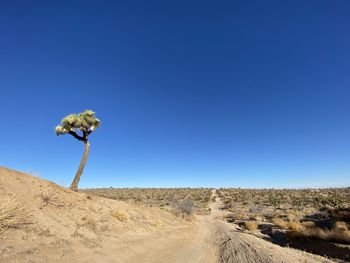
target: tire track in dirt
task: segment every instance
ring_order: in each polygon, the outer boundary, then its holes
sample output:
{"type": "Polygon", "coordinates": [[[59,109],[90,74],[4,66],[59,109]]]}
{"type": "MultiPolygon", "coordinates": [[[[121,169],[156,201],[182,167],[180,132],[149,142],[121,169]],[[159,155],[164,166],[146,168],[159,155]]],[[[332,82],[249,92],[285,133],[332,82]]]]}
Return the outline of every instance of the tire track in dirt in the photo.
{"type": "Polygon", "coordinates": [[[213,225],[215,229],[215,233],[214,235],[217,243],[218,251],[218,262],[221,263],[290,263],[300,262],[314,263],[318,262],[327,263],[335,262],[325,258],[301,251],[289,248],[281,247],[279,246],[257,237],[249,234],[240,232],[237,225],[230,223],[230,224],[218,219],[219,217],[223,218],[224,212],[219,208],[223,206],[222,202],[215,192],[213,192],[212,196],[215,201],[210,205],[212,212],[211,216],[213,225]]]}
{"type": "Polygon", "coordinates": [[[191,224],[187,222],[183,227],[176,227],[167,232],[154,233],[146,238],[142,238],[135,242],[127,243],[124,252],[119,248],[112,249],[123,253],[125,257],[119,261],[124,263],[135,262],[152,263],[261,263],[295,263],[299,262],[304,263],[330,263],[334,261],[298,250],[279,246],[250,234],[241,232],[237,225],[223,221],[224,211],[219,209],[224,205],[213,189],[212,198],[213,202],[210,203],[211,215],[197,216],[197,220],[191,224]],[[130,245],[134,252],[132,255],[126,256],[127,251],[130,251],[130,245]]]}

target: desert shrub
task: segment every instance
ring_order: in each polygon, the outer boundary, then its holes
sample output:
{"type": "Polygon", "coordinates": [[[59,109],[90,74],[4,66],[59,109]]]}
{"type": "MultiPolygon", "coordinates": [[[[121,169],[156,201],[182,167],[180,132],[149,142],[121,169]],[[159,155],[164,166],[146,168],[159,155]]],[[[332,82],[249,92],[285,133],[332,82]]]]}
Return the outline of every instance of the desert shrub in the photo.
{"type": "Polygon", "coordinates": [[[258,227],[258,226],[257,222],[249,221],[247,222],[246,223],[245,221],[244,226],[247,230],[252,231],[256,230],[258,227]]]}
{"type": "Polygon", "coordinates": [[[193,214],[194,210],[194,205],[192,201],[187,199],[188,200],[175,200],[173,201],[171,206],[175,214],[180,217],[187,219],[188,218],[193,214]]]}
{"type": "Polygon", "coordinates": [[[331,207],[338,208],[342,207],[343,203],[343,200],[341,199],[342,198],[336,195],[332,195],[334,196],[330,196],[326,198],[323,198],[321,201],[322,205],[331,207]]]}
{"type": "Polygon", "coordinates": [[[287,229],[292,230],[301,231],[305,228],[303,224],[298,221],[290,221],[292,220],[286,221],[280,218],[274,218],[273,220],[272,218],[272,223],[279,227],[283,229],[287,229]]]}
{"type": "Polygon", "coordinates": [[[287,232],[287,239],[313,238],[321,239],[322,240],[349,244],[350,242],[350,232],[348,228],[348,225],[344,222],[336,222],[332,229],[325,229],[318,227],[313,226],[300,228],[298,229],[294,229],[291,231],[287,232]]]}
{"type": "Polygon", "coordinates": [[[128,219],[128,217],[126,213],[125,212],[118,209],[113,209],[115,210],[112,210],[110,214],[115,218],[120,221],[122,222],[126,222],[128,219]]]}
{"type": "Polygon", "coordinates": [[[280,198],[279,198],[276,196],[271,196],[269,199],[270,204],[272,205],[276,208],[277,208],[279,207],[281,202],[280,198]]]}
{"type": "Polygon", "coordinates": [[[42,208],[46,206],[51,205],[58,207],[63,206],[59,199],[57,193],[53,190],[50,189],[46,191],[41,193],[40,196],[42,202],[40,208],[42,208]]]}
{"type": "Polygon", "coordinates": [[[299,231],[303,231],[305,228],[300,222],[296,221],[291,221],[287,222],[289,224],[287,224],[289,229],[292,230],[299,231]]]}
{"type": "Polygon", "coordinates": [[[245,212],[235,212],[233,216],[235,220],[247,220],[249,219],[249,215],[245,212]]]}
{"type": "Polygon", "coordinates": [[[273,218],[272,221],[272,223],[276,225],[277,226],[278,226],[283,229],[287,229],[288,227],[288,222],[287,222],[280,218],[273,218]]]}
{"type": "Polygon", "coordinates": [[[10,228],[16,228],[29,223],[28,216],[28,215],[25,211],[23,206],[16,201],[13,197],[6,197],[1,199],[0,206],[0,233],[10,228]]]}
{"type": "Polygon", "coordinates": [[[299,221],[299,220],[301,216],[297,213],[299,212],[293,211],[288,211],[286,215],[289,221],[299,221]]]}
{"type": "Polygon", "coordinates": [[[293,196],[291,199],[291,204],[294,209],[301,210],[304,208],[305,204],[304,202],[306,201],[302,198],[293,196]]]}
{"type": "MultiPolygon", "coordinates": [[[[350,222],[350,188],[337,188],[315,189],[251,189],[229,188],[222,188],[217,191],[224,203],[224,204],[231,205],[223,208],[230,211],[234,207],[246,206],[248,200],[250,205],[249,213],[260,213],[267,214],[272,212],[270,210],[271,206],[276,210],[293,211],[298,211],[298,217],[301,217],[303,214],[312,213],[321,208],[325,207],[329,209],[331,208],[344,214],[350,222]],[[255,209],[254,205],[260,204],[262,206],[258,209],[255,209]]],[[[297,220],[301,218],[288,218],[291,220],[297,220]]]]}

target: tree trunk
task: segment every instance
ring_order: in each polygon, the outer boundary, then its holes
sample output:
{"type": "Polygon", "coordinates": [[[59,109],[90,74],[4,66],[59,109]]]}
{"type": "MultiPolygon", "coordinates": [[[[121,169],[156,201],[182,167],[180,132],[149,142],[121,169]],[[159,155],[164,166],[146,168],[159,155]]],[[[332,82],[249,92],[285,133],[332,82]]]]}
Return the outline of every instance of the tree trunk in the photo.
{"type": "Polygon", "coordinates": [[[79,181],[84,169],[88,156],[89,152],[90,144],[88,140],[87,140],[83,143],[85,143],[85,148],[83,156],[78,169],[75,176],[73,181],[70,187],[72,191],[78,191],[78,185],[79,181]]]}

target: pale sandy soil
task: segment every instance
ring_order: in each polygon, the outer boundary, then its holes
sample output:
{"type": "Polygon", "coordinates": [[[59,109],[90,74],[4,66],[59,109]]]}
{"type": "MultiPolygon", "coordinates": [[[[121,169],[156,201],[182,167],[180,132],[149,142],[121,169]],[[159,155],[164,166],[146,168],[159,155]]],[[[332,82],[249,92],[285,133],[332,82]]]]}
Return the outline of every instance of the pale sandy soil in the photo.
{"type": "Polygon", "coordinates": [[[176,263],[253,262],[282,262],[286,263],[303,262],[333,262],[324,258],[300,251],[288,248],[283,248],[249,234],[236,231],[237,227],[233,224],[229,224],[221,220],[223,212],[219,209],[221,202],[213,190],[213,195],[216,201],[211,203],[211,214],[207,216],[198,216],[191,221],[186,221],[175,218],[171,213],[164,210],[96,197],[91,197],[82,193],[75,193],[44,180],[25,174],[4,168],[0,168],[0,201],[10,197],[14,198],[24,207],[29,223],[0,233],[0,263],[68,263],[72,262],[101,263],[176,263]],[[48,193],[54,193],[46,205],[42,198],[48,193]],[[116,210],[123,217],[112,216],[116,210]]]}

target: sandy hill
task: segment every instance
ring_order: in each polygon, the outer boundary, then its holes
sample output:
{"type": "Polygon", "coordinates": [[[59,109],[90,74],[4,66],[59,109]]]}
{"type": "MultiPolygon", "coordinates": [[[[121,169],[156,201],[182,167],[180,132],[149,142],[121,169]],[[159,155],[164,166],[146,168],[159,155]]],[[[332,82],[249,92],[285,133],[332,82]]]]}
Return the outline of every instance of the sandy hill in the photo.
{"type": "Polygon", "coordinates": [[[0,263],[22,262],[124,262],[124,258],[130,260],[135,256],[135,260],[143,250],[149,249],[146,244],[133,247],[133,243],[140,244],[158,236],[170,234],[176,229],[186,227],[189,223],[178,220],[171,214],[164,210],[91,196],[83,193],[77,193],[61,187],[51,182],[23,173],[0,167],[0,263]],[[107,255],[106,251],[113,251],[107,255]]]}

